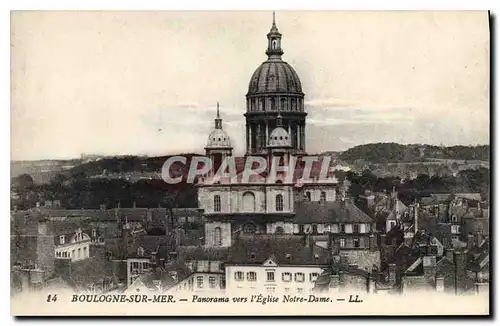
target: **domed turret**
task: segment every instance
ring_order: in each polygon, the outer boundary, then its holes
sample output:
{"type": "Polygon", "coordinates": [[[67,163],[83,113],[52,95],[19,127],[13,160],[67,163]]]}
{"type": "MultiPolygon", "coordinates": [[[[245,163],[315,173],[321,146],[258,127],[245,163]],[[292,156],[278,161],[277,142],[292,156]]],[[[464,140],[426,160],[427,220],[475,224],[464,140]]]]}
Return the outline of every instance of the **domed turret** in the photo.
{"type": "Polygon", "coordinates": [[[219,107],[219,103],[217,103],[217,115],[215,121],[215,127],[210,133],[207,141],[206,150],[213,149],[232,149],[230,138],[228,134],[222,129],[222,119],[220,118],[219,107]]]}
{"type": "Polygon", "coordinates": [[[277,126],[271,133],[269,137],[268,148],[287,148],[291,147],[291,142],[290,137],[288,133],[282,126],[282,118],[280,113],[278,113],[277,122],[276,121],[277,126]]]}

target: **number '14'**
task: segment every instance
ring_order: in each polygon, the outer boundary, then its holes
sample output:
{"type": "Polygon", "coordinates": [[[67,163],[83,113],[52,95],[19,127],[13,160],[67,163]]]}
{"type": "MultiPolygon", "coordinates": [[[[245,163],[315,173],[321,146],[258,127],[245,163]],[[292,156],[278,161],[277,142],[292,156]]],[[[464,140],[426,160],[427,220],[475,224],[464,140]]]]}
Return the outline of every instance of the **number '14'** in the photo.
{"type": "Polygon", "coordinates": [[[47,297],[47,302],[53,302],[57,301],[57,294],[51,295],[53,294],[49,294],[47,297]]]}

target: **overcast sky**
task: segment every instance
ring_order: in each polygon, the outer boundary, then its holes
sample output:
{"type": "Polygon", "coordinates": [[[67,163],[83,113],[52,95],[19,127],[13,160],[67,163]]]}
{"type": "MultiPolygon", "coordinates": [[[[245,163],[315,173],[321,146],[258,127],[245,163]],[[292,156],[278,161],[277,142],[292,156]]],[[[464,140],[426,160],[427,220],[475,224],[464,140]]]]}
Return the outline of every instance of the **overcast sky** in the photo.
{"type": "MultiPolygon", "coordinates": [[[[213,123],[216,103],[220,102],[224,129],[229,133],[237,154],[243,154],[245,146],[244,126],[245,96],[252,73],[266,58],[267,34],[271,26],[272,12],[17,12],[12,15],[12,159],[73,158],[82,154],[133,154],[162,155],[183,152],[202,152],[213,123]]],[[[306,133],[308,153],[330,150],[343,150],[359,144],[377,142],[452,144],[489,144],[489,34],[487,12],[312,12],[277,11],[277,26],[283,35],[284,60],[292,65],[301,79],[308,113],[306,133]]]]}

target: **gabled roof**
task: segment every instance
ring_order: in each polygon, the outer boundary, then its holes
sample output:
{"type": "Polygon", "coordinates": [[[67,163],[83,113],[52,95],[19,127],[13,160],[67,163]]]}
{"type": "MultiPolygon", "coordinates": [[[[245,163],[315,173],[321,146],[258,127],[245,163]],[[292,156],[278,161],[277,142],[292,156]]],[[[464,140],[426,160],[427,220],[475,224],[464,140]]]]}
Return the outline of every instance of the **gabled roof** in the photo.
{"type": "Polygon", "coordinates": [[[318,246],[309,238],[301,236],[289,235],[272,236],[266,235],[255,235],[251,237],[242,237],[238,238],[230,249],[228,261],[229,264],[238,264],[261,265],[272,257],[274,262],[280,266],[285,265],[326,265],[329,255],[328,250],[318,246]]]}
{"type": "Polygon", "coordinates": [[[351,202],[348,200],[343,202],[338,201],[334,202],[323,202],[299,201],[295,203],[295,208],[296,216],[294,221],[300,224],[317,223],[373,223],[373,220],[363,211],[351,202]]]}

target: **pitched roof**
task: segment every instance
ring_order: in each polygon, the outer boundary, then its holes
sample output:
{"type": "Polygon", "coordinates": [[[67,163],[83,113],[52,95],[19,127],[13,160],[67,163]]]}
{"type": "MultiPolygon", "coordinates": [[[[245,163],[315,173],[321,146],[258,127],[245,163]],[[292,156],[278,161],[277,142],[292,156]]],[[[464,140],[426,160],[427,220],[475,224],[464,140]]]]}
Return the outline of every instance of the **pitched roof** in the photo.
{"type": "Polygon", "coordinates": [[[340,202],[322,202],[300,201],[295,203],[295,208],[296,216],[294,220],[298,223],[302,224],[313,223],[372,223],[373,221],[368,215],[350,201],[340,202]]]}
{"type": "Polygon", "coordinates": [[[310,238],[301,236],[289,235],[283,235],[279,236],[275,235],[254,235],[251,237],[240,236],[230,249],[228,261],[229,264],[263,264],[267,260],[274,255],[275,261],[278,265],[326,265],[329,257],[329,251],[316,245],[310,238]]]}

